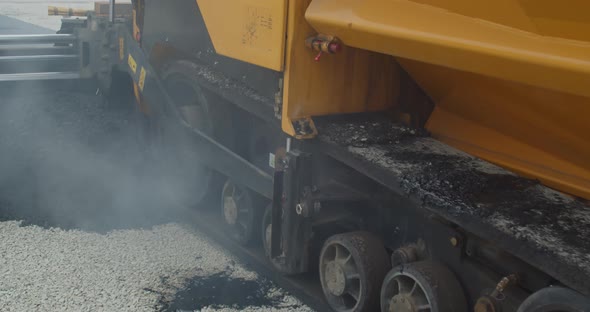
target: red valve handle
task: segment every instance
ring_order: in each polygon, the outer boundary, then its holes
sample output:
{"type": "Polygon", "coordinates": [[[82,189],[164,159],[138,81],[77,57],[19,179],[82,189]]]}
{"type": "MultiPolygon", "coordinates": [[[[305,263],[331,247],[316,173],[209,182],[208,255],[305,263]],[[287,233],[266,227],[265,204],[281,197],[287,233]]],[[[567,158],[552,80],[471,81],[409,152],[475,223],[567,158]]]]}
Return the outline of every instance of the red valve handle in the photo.
{"type": "Polygon", "coordinates": [[[321,50],[314,59],[316,62],[319,62],[321,57],[323,53],[321,50]]]}

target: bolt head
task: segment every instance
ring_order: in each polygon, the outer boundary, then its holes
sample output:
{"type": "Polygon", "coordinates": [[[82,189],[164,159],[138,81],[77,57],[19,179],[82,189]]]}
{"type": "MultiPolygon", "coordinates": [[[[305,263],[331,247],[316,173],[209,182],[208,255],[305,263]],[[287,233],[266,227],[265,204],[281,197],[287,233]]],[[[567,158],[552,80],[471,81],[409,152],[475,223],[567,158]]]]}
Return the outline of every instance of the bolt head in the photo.
{"type": "Polygon", "coordinates": [[[295,208],[296,209],[296,213],[299,215],[301,215],[303,211],[303,206],[300,202],[300,204],[297,204],[295,208]]]}

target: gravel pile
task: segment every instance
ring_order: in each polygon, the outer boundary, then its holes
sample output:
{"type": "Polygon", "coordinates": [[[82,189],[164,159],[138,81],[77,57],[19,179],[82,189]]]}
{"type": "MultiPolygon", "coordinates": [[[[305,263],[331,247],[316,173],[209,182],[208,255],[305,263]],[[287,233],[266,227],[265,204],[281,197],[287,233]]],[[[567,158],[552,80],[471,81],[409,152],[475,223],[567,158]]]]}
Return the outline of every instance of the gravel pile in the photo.
{"type": "MultiPolygon", "coordinates": [[[[161,225],[148,230],[118,230],[106,234],[90,233],[76,230],[46,229],[35,226],[22,227],[19,222],[9,221],[0,223],[0,305],[3,311],[159,311],[165,308],[178,290],[186,285],[189,279],[227,273],[230,279],[260,280],[257,274],[242,267],[225,251],[211,243],[199,233],[176,224],[161,225]]],[[[299,301],[276,288],[267,294],[270,300],[281,300],[273,309],[278,311],[309,310],[302,307],[299,301]]],[[[207,311],[232,311],[232,307],[203,307],[207,311]]],[[[240,310],[267,310],[263,307],[246,307],[240,310]]]]}

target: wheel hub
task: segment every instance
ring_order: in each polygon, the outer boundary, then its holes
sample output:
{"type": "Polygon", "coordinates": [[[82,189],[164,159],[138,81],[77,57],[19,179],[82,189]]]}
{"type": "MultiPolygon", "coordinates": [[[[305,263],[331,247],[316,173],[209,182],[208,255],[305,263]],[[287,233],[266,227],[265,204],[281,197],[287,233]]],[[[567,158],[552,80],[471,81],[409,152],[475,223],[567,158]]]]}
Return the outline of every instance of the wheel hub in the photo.
{"type": "Polygon", "coordinates": [[[325,276],[326,284],[329,291],[335,296],[340,296],[344,294],[346,287],[346,276],[344,270],[341,265],[335,262],[336,261],[332,261],[326,265],[325,276]]]}
{"type": "Polygon", "coordinates": [[[238,210],[237,205],[233,197],[225,197],[224,200],[224,216],[227,223],[231,225],[235,225],[237,221],[238,217],[238,210]]]}
{"type": "Polygon", "coordinates": [[[412,297],[404,294],[399,294],[394,296],[391,300],[389,307],[389,312],[417,312],[416,305],[412,297]]]}

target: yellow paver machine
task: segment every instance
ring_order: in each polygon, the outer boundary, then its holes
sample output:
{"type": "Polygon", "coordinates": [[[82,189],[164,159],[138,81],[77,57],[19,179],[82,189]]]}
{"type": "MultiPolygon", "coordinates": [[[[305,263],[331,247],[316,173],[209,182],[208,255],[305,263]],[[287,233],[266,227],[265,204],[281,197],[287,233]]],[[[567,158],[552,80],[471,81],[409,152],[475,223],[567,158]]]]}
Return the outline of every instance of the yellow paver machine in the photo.
{"type": "Polygon", "coordinates": [[[237,242],[255,249],[252,243],[258,241],[272,268],[286,274],[317,272],[327,304],[335,311],[448,312],[507,312],[590,311],[590,100],[590,1],[509,0],[483,1],[459,0],[134,0],[132,18],[109,19],[89,14],[84,25],[71,30],[80,56],[81,77],[94,77],[106,94],[134,92],[146,139],[153,144],[169,143],[168,154],[187,169],[178,174],[187,182],[201,185],[180,201],[186,205],[200,206],[211,194],[219,199],[223,226],[237,242]]]}

